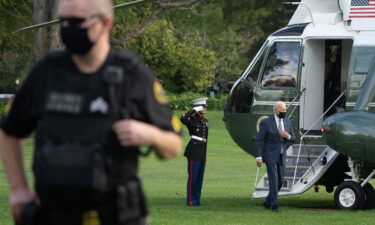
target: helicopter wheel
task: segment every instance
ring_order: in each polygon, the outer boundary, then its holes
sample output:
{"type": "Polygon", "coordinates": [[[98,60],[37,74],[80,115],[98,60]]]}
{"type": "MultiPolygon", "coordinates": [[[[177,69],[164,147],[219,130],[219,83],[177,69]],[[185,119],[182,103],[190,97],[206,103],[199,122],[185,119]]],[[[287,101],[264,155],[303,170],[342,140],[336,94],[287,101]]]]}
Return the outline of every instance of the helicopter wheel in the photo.
{"type": "Polygon", "coordinates": [[[363,188],[365,192],[366,196],[366,199],[364,204],[363,209],[374,209],[375,207],[375,191],[371,184],[370,183],[366,183],[366,184],[363,188]]]}
{"type": "Polygon", "coordinates": [[[337,187],[337,188],[334,195],[335,202],[337,206],[339,209],[348,210],[355,210],[360,209],[364,206],[365,202],[366,195],[364,190],[360,185],[359,183],[352,181],[346,181],[342,183],[337,187]]]}

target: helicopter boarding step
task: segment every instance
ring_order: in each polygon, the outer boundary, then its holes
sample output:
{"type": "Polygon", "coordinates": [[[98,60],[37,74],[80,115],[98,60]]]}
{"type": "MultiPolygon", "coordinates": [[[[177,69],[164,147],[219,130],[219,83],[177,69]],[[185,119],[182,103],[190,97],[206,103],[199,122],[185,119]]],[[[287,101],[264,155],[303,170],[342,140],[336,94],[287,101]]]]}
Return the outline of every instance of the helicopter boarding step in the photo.
{"type": "MultiPolygon", "coordinates": [[[[287,150],[286,162],[285,169],[284,184],[279,192],[279,196],[286,195],[293,195],[303,193],[315,184],[324,174],[332,164],[338,155],[338,153],[326,145],[303,145],[297,144],[290,146],[287,150]]],[[[267,174],[265,174],[256,187],[253,195],[253,199],[264,198],[268,195],[269,189],[269,184],[267,174]]]]}

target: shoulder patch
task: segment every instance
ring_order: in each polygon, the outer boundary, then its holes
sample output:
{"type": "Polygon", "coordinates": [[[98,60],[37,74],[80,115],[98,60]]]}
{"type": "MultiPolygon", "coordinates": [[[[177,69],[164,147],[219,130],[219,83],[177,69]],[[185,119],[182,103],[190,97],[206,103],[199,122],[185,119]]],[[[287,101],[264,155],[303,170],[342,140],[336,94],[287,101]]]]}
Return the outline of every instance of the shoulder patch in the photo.
{"type": "Polygon", "coordinates": [[[162,86],[159,82],[155,80],[154,82],[153,89],[154,96],[158,103],[163,104],[167,104],[168,102],[168,97],[167,97],[165,92],[162,86]]]}
{"type": "Polygon", "coordinates": [[[179,119],[174,115],[172,117],[171,123],[173,128],[176,133],[177,131],[177,133],[181,131],[181,124],[179,119]]]}

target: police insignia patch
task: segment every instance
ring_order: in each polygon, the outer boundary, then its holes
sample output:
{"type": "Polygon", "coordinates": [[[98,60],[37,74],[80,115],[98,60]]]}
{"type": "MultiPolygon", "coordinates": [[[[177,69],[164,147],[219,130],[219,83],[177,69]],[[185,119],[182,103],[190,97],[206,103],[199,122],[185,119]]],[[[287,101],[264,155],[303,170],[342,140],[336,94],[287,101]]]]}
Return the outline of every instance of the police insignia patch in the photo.
{"type": "Polygon", "coordinates": [[[181,124],[179,119],[174,115],[173,114],[171,123],[173,128],[175,132],[180,132],[181,130],[181,124]]]}
{"type": "Polygon", "coordinates": [[[103,114],[107,114],[108,110],[108,105],[105,100],[101,97],[96,98],[98,99],[93,100],[90,104],[90,112],[94,113],[95,112],[101,112],[103,114]]]}
{"type": "Polygon", "coordinates": [[[155,81],[153,86],[153,90],[155,98],[156,99],[158,103],[162,104],[166,104],[168,103],[168,99],[164,90],[160,83],[157,81],[155,81]]]}

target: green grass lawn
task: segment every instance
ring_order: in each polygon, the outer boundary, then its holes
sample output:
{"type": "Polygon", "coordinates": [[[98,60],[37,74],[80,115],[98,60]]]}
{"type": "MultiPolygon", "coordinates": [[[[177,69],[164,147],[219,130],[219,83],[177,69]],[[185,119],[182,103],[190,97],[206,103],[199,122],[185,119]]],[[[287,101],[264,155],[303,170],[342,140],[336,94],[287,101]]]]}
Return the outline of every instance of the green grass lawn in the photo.
{"type": "MultiPolygon", "coordinates": [[[[294,225],[313,224],[341,225],[374,224],[375,211],[340,211],[332,210],[314,211],[308,208],[319,208],[330,209],[334,208],[333,193],[326,193],[325,188],[321,187],[320,192],[316,193],[312,190],[298,196],[286,196],[280,198],[280,213],[275,214],[263,209],[261,200],[252,200],[251,196],[254,189],[256,167],[254,158],[243,151],[231,140],[222,121],[222,112],[208,112],[207,116],[210,124],[206,170],[201,199],[202,206],[193,208],[185,206],[186,198],[187,164],[186,159],[181,155],[174,159],[167,161],[161,161],[152,156],[141,160],[141,172],[150,207],[152,225],[178,225],[182,224],[189,225],[199,224],[214,225],[238,225],[247,224],[251,225],[266,224],[294,225]]],[[[0,170],[0,225],[12,225],[8,207],[8,188],[3,170],[0,170]]],[[[30,155],[32,143],[28,142],[26,146],[26,163],[30,180],[30,155]]],[[[185,128],[185,145],[188,140],[188,134],[185,128]]],[[[177,116],[183,112],[176,112],[177,116]]],[[[265,173],[264,166],[261,173],[265,173]]]]}

